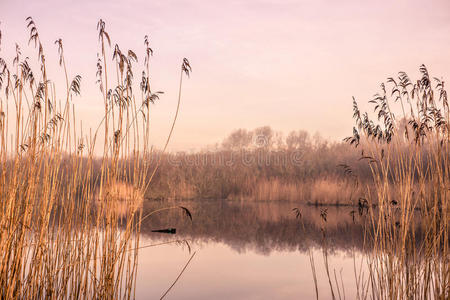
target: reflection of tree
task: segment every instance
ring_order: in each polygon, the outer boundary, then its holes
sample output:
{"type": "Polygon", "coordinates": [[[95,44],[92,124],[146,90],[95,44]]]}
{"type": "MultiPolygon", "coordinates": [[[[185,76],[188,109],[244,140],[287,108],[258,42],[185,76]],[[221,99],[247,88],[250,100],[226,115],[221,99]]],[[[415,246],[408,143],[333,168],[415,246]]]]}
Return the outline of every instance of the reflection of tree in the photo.
{"type": "MultiPolygon", "coordinates": [[[[174,237],[150,232],[151,230],[169,227],[177,227],[177,238],[190,239],[197,241],[208,241],[223,242],[239,252],[252,250],[265,254],[269,254],[273,251],[281,250],[286,251],[305,251],[311,247],[321,247],[323,234],[321,228],[325,229],[330,250],[348,250],[355,248],[362,251],[363,239],[363,228],[361,224],[353,223],[352,218],[349,213],[350,208],[331,209],[328,214],[327,223],[323,222],[320,217],[320,210],[313,207],[301,207],[302,211],[304,228],[292,212],[292,203],[249,203],[241,204],[236,202],[222,201],[194,201],[181,203],[193,211],[194,219],[192,223],[177,211],[166,211],[143,221],[141,232],[155,239],[169,239],[174,237]]],[[[144,207],[144,215],[164,204],[146,203],[144,207]]]]}
{"type": "MultiPolygon", "coordinates": [[[[354,222],[351,213],[354,209],[349,207],[345,208],[333,207],[328,208],[326,222],[320,217],[321,211],[319,207],[301,206],[302,217],[298,220],[292,210],[292,203],[282,203],[260,202],[246,203],[212,200],[210,201],[193,201],[178,203],[189,208],[193,214],[193,223],[179,211],[167,211],[144,220],[141,231],[145,235],[156,240],[164,240],[173,239],[174,236],[154,233],[150,230],[173,227],[177,228],[177,239],[188,239],[199,243],[211,241],[225,243],[238,252],[244,252],[250,250],[267,255],[274,251],[306,251],[311,248],[322,247],[325,235],[328,252],[370,249],[370,236],[364,237],[365,216],[360,216],[357,211],[354,222]]],[[[144,207],[144,215],[160,207],[167,206],[167,203],[145,202],[144,207]]],[[[416,229],[417,244],[423,233],[416,229]]]]}

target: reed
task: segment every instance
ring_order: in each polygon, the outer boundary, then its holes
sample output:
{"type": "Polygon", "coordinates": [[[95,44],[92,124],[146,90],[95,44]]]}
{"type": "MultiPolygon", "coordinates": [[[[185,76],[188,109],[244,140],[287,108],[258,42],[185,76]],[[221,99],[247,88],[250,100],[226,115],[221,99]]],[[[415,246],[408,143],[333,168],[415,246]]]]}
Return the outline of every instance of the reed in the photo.
{"type": "Polygon", "coordinates": [[[353,106],[356,125],[353,136],[345,140],[357,146],[363,142],[362,159],[367,160],[372,172],[376,193],[367,197],[367,213],[369,217],[367,228],[367,236],[374,241],[367,262],[370,272],[365,292],[358,293],[362,298],[391,299],[448,299],[450,291],[448,262],[449,258],[449,193],[450,189],[449,110],[447,95],[443,81],[430,76],[426,67],[422,65],[420,69],[421,77],[416,81],[412,81],[405,72],[400,72],[398,78],[389,78],[386,84],[381,84],[381,92],[370,101],[374,106],[375,119],[371,119],[368,113],[361,113],[355,100],[353,106]],[[417,226],[424,236],[419,243],[415,234],[417,226]],[[371,206],[375,201],[378,205],[376,209],[371,206]]]}
{"type": "MultiPolygon", "coordinates": [[[[16,54],[11,64],[0,57],[0,169],[0,297],[4,299],[45,298],[53,299],[67,298],[102,299],[133,298],[138,261],[139,237],[142,215],[140,207],[152,176],[160,165],[147,162],[151,151],[149,144],[149,121],[150,107],[161,95],[150,88],[149,63],[152,52],[147,36],[144,40],[145,61],[140,82],[135,82],[134,72],[139,59],[132,49],[124,52],[115,44],[111,61],[111,40],[103,20],[98,21],[99,44],[100,50],[97,56],[97,81],[104,104],[104,114],[96,130],[83,130],[82,121],[76,117],[75,98],[81,95],[82,76],[72,76],[64,56],[63,42],[60,38],[55,42],[65,83],[62,95],[56,93],[56,84],[51,80],[43,45],[35,21],[31,17],[26,19],[29,32],[29,43],[37,49],[37,61],[22,56],[20,47],[16,44],[16,54]],[[95,150],[102,146],[104,151],[98,159],[95,150]],[[103,145],[98,143],[103,128],[103,145]]],[[[180,71],[181,78],[191,70],[188,60],[184,59],[180,71]]],[[[181,96],[181,79],[177,113],[181,96]]]]}
{"type": "MultiPolygon", "coordinates": [[[[357,299],[448,299],[450,294],[449,251],[449,212],[448,199],[450,189],[449,116],[449,106],[443,80],[432,78],[423,64],[420,68],[421,78],[412,82],[406,73],[400,72],[397,79],[388,78],[387,84],[381,84],[381,93],[376,94],[370,103],[374,105],[374,119],[366,112],[361,112],[355,99],[353,99],[353,116],[356,122],[352,135],[344,140],[361,149],[360,161],[366,161],[372,173],[373,183],[366,187],[365,198],[358,199],[358,213],[351,211],[353,222],[357,221],[364,227],[363,244],[363,256],[358,267],[353,251],[357,299]]],[[[333,281],[327,257],[329,238],[324,226],[322,245],[325,266],[332,299],[343,299],[340,290],[344,291],[344,284],[339,282],[335,272],[333,281]]],[[[316,278],[316,263],[310,254],[312,273],[317,299],[320,292],[316,278]]],[[[322,221],[327,222],[327,211],[321,210],[322,221]]],[[[294,208],[297,218],[302,218],[301,210],[294,208]]],[[[349,165],[342,165],[348,174],[352,173],[349,165]]]]}

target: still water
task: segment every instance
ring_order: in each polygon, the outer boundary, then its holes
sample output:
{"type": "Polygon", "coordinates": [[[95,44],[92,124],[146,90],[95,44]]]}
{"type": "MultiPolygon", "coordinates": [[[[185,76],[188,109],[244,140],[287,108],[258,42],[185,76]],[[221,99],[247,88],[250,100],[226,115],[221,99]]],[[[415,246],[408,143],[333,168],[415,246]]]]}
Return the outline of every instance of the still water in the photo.
{"type": "Polygon", "coordinates": [[[191,256],[195,254],[180,278],[164,299],[316,299],[311,259],[313,259],[316,273],[319,299],[331,299],[330,286],[325,266],[325,251],[328,256],[329,271],[336,297],[340,294],[342,299],[356,299],[356,283],[355,274],[367,277],[362,253],[363,235],[363,228],[354,221],[353,208],[321,208],[301,206],[288,202],[256,202],[247,203],[218,200],[168,203],[144,202],[144,215],[158,208],[176,205],[186,206],[192,213],[193,221],[186,217],[181,210],[164,211],[145,219],[142,225],[141,244],[142,248],[139,253],[139,266],[136,283],[136,299],[159,299],[173,283],[191,256]],[[151,231],[176,227],[176,234],[158,233],[151,231]],[[297,218],[293,208],[298,206],[302,216],[297,218]],[[338,291],[336,281],[340,284],[338,291]]]}

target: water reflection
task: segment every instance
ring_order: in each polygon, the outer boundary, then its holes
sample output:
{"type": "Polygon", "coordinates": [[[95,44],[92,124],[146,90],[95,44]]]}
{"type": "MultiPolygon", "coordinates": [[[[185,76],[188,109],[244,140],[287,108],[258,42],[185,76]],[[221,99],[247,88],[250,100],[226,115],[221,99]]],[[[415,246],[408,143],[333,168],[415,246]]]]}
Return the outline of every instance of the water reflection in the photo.
{"type": "MultiPolygon", "coordinates": [[[[354,209],[350,207],[327,207],[327,218],[326,223],[320,215],[323,208],[308,206],[301,206],[301,220],[296,218],[295,214],[292,210],[296,205],[289,202],[255,202],[245,203],[226,201],[213,200],[209,201],[194,201],[175,203],[189,208],[193,215],[193,223],[179,210],[166,211],[153,215],[143,221],[141,231],[143,235],[155,241],[162,241],[175,238],[162,233],[156,233],[151,231],[167,228],[177,228],[176,238],[183,239],[188,239],[198,243],[211,241],[223,243],[229,246],[237,252],[253,251],[260,254],[268,255],[274,251],[293,251],[298,250],[305,251],[311,247],[320,247],[323,243],[323,237],[326,233],[327,244],[330,250],[349,250],[355,248],[362,250],[364,231],[361,222],[354,222],[350,212],[354,209]]],[[[144,204],[144,215],[159,208],[173,204],[148,202],[144,204]]]]}
{"type": "MultiPolygon", "coordinates": [[[[168,295],[166,299],[221,299],[225,300],[234,299],[315,299],[314,285],[308,255],[304,253],[272,250],[270,255],[258,254],[250,250],[240,254],[225,244],[211,241],[197,246],[197,253],[189,267],[168,295]]],[[[139,255],[139,269],[136,284],[136,299],[159,299],[176,277],[185,263],[189,258],[189,253],[184,249],[170,244],[156,247],[142,249],[139,255]]],[[[339,277],[342,272],[343,282],[346,288],[346,299],[356,299],[352,257],[338,251],[330,258],[330,262],[336,270],[339,277]]],[[[319,299],[331,299],[331,295],[327,280],[320,250],[314,250],[313,254],[315,258],[318,277],[319,299]]],[[[355,259],[358,263],[361,257],[357,255],[355,259]]],[[[144,237],[143,242],[151,242],[144,237]]]]}
{"type": "MultiPolygon", "coordinates": [[[[364,222],[368,222],[368,217],[359,215],[353,207],[325,207],[302,206],[289,202],[238,202],[212,200],[208,201],[186,201],[173,203],[149,201],[144,202],[142,207],[144,216],[158,209],[177,205],[186,207],[192,212],[193,221],[186,217],[181,209],[167,210],[154,214],[143,220],[141,230],[141,250],[139,254],[139,269],[136,284],[136,295],[138,299],[150,299],[159,298],[167,289],[190,257],[189,249],[198,252],[182,278],[168,295],[170,299],[315,299],[315,291],[310,259],[314,256],[319,299],[331,299],[331,294],[325,268],[324,248],[326,250],[331,276],[342,284],[347,300],[356,298],[355,270],[366,280],[368,274],[364,249],[370,249],[370,238],[365,237],[364,222]],[[168,243],[154,247],[150,246],[176,240],[189,240],[189,248],[184,243],[168,243]],[[176,228],[176,234],[168,234],[154,230],[176,228]],[[293,207],[299,207],[302,218],[297,218],[293,207]]],[[[417,240],[420,240],[420,232],[416,231],[417,240]]]]}
{"type": "MultiPolygon", "coordinates": [[[[341,208],[331,207],[326,210],[326,223],[321,216],[324,208],[319,208],[306,206],[299,207],[302,215],[301,221],[291,209],[297,205],[289,202],[236,202],[213,200],[209,201],[187,201],[174,203],[160,202],[145,202],[143,206],[143,216],[162,207],[180,205],[188,208],[193,213],[193,221],[186,217],[181,210],[163,211],[143,220],[141,229],[142,235],[141,246],[151,245],[174,240],[189,239],[190,247],[198,252],[182,278],[170,292],[168,298],[177,299],[315,299],[315,291],[310,262],[310,255],[314,256],[317,274],[319,294],[320,299],[327,299],[331,297],[321,248],[324,234],[331,254],[328,259],[347,288],[346,294],[347,298],[354,298],[354,273],[353,264],[362,260],[363,228],[360,223],[354,221],[350,212],[354,209],[347,207],[341,208]],[[176,234],[152,232],[165,228],[176,228],[176,234]]],[[[189,258],[190,254],[185,244],[165,244],[154,247],[143,248],[140,252],[136,294],[138,299],[158,299],[168,288],[189,258]]]]}

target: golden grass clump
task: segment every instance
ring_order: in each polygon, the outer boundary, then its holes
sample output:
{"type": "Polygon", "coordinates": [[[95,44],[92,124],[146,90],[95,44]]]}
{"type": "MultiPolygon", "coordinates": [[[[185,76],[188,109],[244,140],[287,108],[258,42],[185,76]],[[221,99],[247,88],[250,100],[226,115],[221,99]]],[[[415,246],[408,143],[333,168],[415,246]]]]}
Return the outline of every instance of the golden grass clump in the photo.
{"type": "Polygon", "coordinates": [[[261,201],[276,201],[280,200],[289,201],[294,201],[300,199],[303,191],[301,184],[283,182],[277,178],[272,180],[261,180],[254,186],[250,197],[254,200],[261,201]]]}
{"type": "MultiPolygon", "coordinates": [[[[65,84],[63,94],[56,94],[57,89],[48,72],[46,55],[36,24],[32,18],[27,18],[27,26],[30,32],[29,43],[37,49],[37,62],[22,55],[20,46],[16,45],[16,54],[11,64],[0,57],[0,166],[0,299],[56,299],[67,298],[102,299],[133,298],[138,257],[141,212],[138,207],[159,164],[150,165],[145,158],[149,155],[149,117],[151,104],[155,102],[161,93],[150,89],[149,64],[152,53],[147,36],[144,40],[145,59],[140,82],[135,84],[133,73],[139,58],[131,49],[123,53],[117,43],[111,56],[110,49],[111,40],[104,21],[100,20],[97,26],[100,41],[97,68],[97,80],[104,105],[104,114],[96,130],[84,131],[80,120],[76,117],[74,105],[81,92],[82,77],[76,74],[71,81],[64,55],[63,41],[59,38],[55,43],[65,84]],[[100,169],[95,151],[103,127],[103,150],[100,169]],[[119,209],[113,209],[119,203],[125,204],[119,209]]],[[[184,58],[181,70],[181,76],[190,72],[189,62],[184,58]]],[[[177,113],[180,101],[179,95],[177,113]]]]}
{"type": "Polygon", "coordinates": [[[355,192],[355,186],[350,186],[346,181],[327,178],[322,178],[313,182],[311,188],[311,194],[309,202],[311,204],[317,204],[340,205],[352,205],[356,197],[355,192]]]}
{"type": "Polygon", "coordinates": [[[109,199],[108,204],[109,205],[108,209],[115,210],[118,216],[122,217],[126,217],[128,210],[138,210],[142,208],[144,199],[143,193],[139,190],[135,189],[132,185],[125,182],[113,182],[108,188],[103,190],[103,193],[108,196],[102,196],[98,190],[95,196],[96,202],[97,205],[101,205],[101,201],[105,199],[105,197],[109,199]]]}

